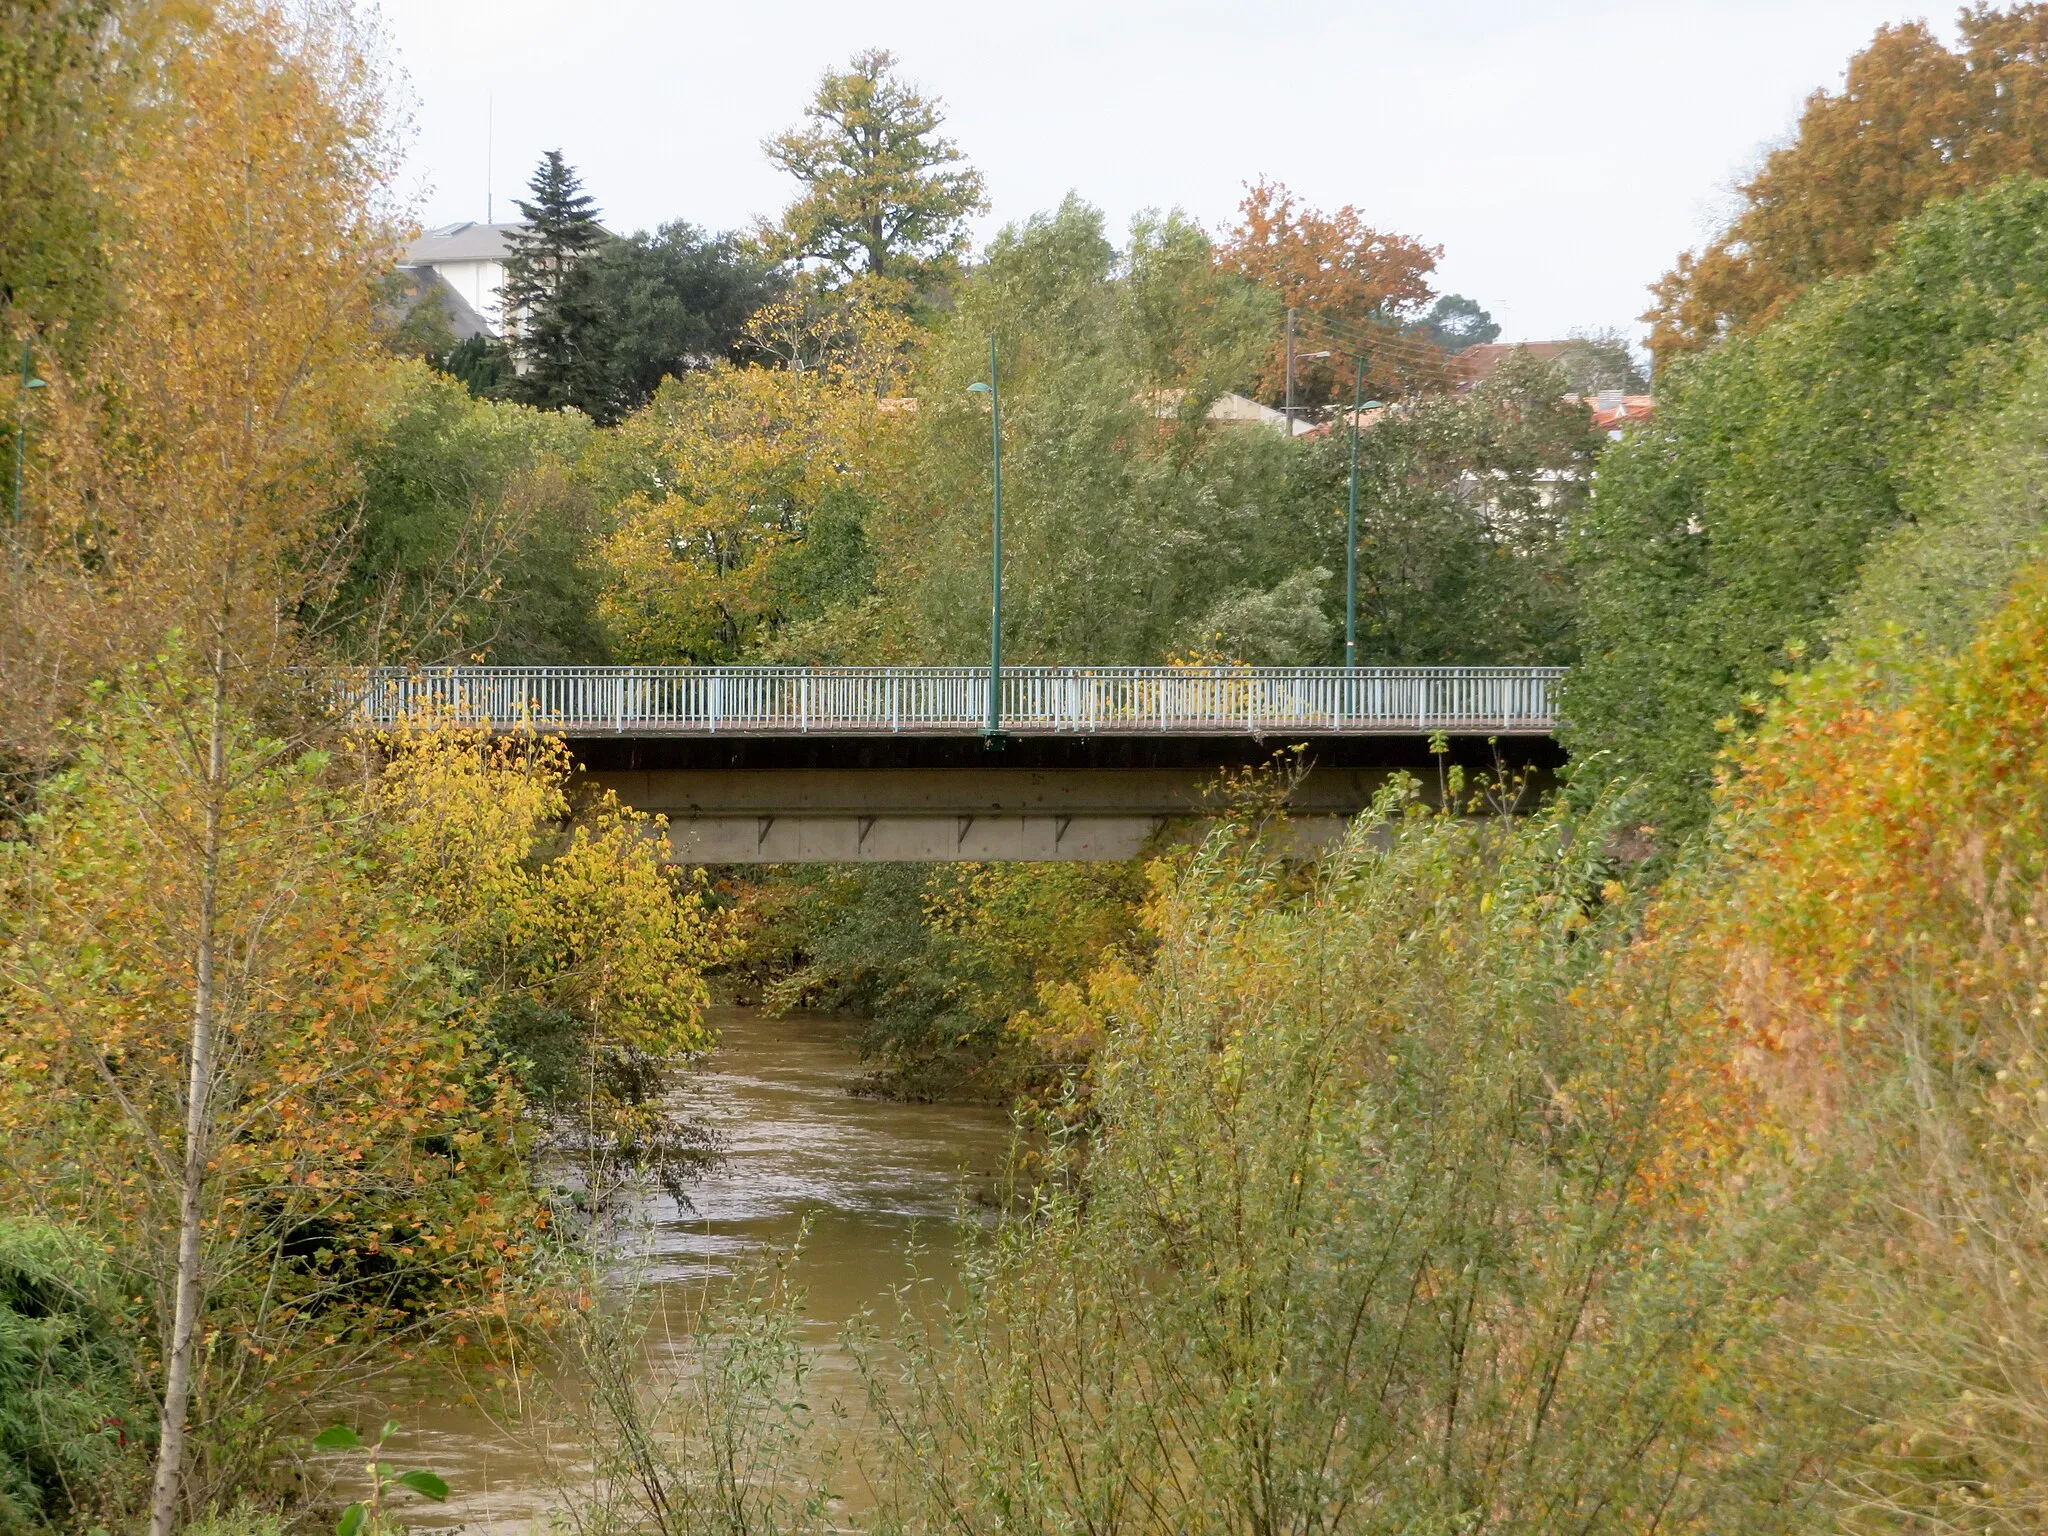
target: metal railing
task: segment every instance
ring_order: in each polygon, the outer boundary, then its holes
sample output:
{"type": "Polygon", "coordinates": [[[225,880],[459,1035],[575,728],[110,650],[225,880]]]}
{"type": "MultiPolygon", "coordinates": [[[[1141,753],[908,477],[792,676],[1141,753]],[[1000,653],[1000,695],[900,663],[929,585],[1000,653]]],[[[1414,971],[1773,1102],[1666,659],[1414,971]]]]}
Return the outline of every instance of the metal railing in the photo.
{"type": "MultiPolygon", "coordinates": [[[[413,717],[436,716],[500,728],[522,726],[568,734],[969,734],[986,726],[989,671],[984,667],[465,667],[336,671],[324,675],[336,704],[360,724],[388,728],[413,717]]],[[[1551,667],[1333,667],[1004,667],[1001,728],[1008,734],[1202,734],[1479,732],[1545,735],[1554,729],[1556,692],[1566,669],[1551,667]]]]}

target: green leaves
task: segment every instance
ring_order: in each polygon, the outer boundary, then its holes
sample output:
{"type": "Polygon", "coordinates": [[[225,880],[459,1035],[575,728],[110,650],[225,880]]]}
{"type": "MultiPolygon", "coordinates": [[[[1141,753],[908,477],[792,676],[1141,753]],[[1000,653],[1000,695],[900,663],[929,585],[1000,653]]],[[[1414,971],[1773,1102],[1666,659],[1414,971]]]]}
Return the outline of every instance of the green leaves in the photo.
{"type": "Polygon", "coordinates": [[[447,1500],[449,1489],[444,1480],[430,1471],[422,1469],[413,1469],[399,1475],[393,1481],[394,1486],[402,1486],[431,1500],[438,1502],[447,1500]]]}
{"type": "MultiPolygon", "coordinates": [[[[378,1432],[366,1470],[372,1486],[369,1499],[350,1504],[336,1522],[336,1536],[364,1536],[364,1532],[381,1528],[382,1507],[385,1496],[401,1488],[438,1503],[446,1500],[450,1491],[445,1481],[432,1471],[417,1468],[394,1474],[386,1471],[376,1454],[399,1426],[395,1420],[387,1420],[378,1432]]],[[[350,1427],[338,1424],[325,1429],[311,1441],[315,1449],[327,1452],[340,1452],[362,1448],[362,1438],[350,1427]]]]}
{"type": "MultiPolygon", "coordinates": [[[[1867,274],[1816,290],[1779,322],[1666,371],[1654,426],[1603,455],[1591,508],[1574,526],[1586,660],[1572,675],[1564,703],[1572,751],[1611,750],[1619,772],[1644,775],[1651,788],[1648,820],[1678,836],[1703,822],[1724,737],[1714,729],[1750,689],[1773,695],[1791,642],[1815,657],[1887,532],[1943,513],[1957,496],[1956,476],[1940,472],[1950,438],[2012,397],[2030,339],[2048,323],[2048,182],[2018,178],[1973,197],[1936,205],[1901,229],[1889,253],[1867,274]]],[[[1952,561],[1959,587],[1984,562],[1952,561]]],[[[1914,594],[1913,609],[1940,612],[1940,599],[1914,594]]],[[[1922,552],[1923,580],[1943,574],[1922,552]]]]}

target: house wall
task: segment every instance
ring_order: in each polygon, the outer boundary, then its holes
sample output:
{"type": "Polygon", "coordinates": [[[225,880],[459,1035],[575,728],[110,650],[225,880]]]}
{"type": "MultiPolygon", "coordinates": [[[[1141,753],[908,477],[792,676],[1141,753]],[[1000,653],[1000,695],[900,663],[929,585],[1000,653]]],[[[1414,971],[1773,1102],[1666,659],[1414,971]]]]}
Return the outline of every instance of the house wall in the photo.
{"type": "Polygon", "coordinates": [[[494,335],[502,335],[501,295],[505,280],[505,264],[495,260],[432,262],[431,267],[486,321],[494,335]]]}

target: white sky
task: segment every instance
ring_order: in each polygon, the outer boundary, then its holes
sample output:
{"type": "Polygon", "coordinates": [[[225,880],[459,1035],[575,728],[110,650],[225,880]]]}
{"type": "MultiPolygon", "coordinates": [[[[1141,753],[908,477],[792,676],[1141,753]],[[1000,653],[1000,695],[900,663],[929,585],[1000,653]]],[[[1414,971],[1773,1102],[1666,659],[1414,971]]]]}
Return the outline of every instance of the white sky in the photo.
{"type": "MultiPolygon", "coordinates": [[[[792,187],[761,155],[759,141],[797,121],[821,71],[867,45],[892,48],[909,78],[946,101],[951,133],[986,176],[994,208],[981,234],[1081,193],[1122,229],[1139,208],[1180,206],[1214,229],[1231,219],[1244,182],[1266,173],[1322,208],[1355,203],[1372,224],[1444,246],[1438,287],[1478,298],[1517,340],[1636,322],[1648,283],[1715,224],[1733,185],[1792,125],[1809,90],[1839,85],[1844,64],[1881,23],[1927,14],[1922,0],[1333,0],[1279,6],[1246,0],[866,0],[581,0],[380,0],[385,29],[416,100],[410,180],[426,223],[484,216],[488,116],[496,209],[504,218],[543,150],[561,148],[618,232],[680,217],[717,230],[777,212],[792,187]]],[[[1953,4],[1934,10],[1945,37],[1953,4]]]]}

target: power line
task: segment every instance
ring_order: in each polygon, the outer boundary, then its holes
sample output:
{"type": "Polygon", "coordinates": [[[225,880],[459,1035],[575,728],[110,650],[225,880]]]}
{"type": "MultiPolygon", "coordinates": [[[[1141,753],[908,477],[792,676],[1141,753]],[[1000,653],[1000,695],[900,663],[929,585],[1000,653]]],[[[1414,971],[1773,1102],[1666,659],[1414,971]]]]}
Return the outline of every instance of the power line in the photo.
{"type": "Polygon", "coordinates": [[[1393,325],[1382,329],[1310,311],[1300,311],[1303,317],[1334,340],[1354,351],[1370,349],[1402,352],[1415,357],[1444,356],[1440,348],[1393,325]]]}
{"type": "Polygon", "coordinates": [[[1443,376],[1455,371],[1451,355],[1429,342],[1390,327],[1384,331],[1369,332],[1355,323],[1340,321],[1308,310],[1301,314],[1354,360],[1391,363],[1399,372],[1443,376]]]}
{"type": "Polygon", "coordinates": [[[1405,329],[1392,325],[1382,330],[1304,309],[1300,314],[1339,343],[1356,350],[1383,350],[1399,352],[1418,359],[1444,359],[1450,355],[1433,343],[1420,338],[1405,329]]]}

